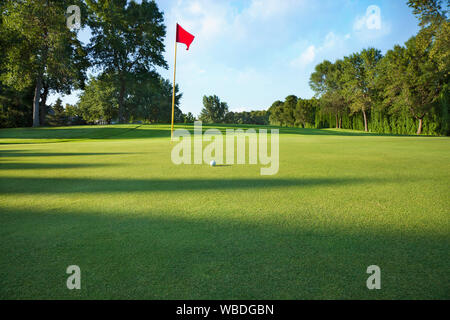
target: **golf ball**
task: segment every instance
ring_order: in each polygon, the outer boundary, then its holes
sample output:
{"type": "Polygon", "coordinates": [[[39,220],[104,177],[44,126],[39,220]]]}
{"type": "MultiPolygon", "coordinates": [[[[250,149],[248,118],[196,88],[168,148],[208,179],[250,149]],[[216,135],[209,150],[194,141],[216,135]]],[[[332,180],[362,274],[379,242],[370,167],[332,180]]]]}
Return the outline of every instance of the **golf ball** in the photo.
{"type": "Polygon", "coordinates": [[[215,166],[216,165],[216,161],[215,160],[211,160],[213,161],[210,161],[210,166],[215,166]]]}

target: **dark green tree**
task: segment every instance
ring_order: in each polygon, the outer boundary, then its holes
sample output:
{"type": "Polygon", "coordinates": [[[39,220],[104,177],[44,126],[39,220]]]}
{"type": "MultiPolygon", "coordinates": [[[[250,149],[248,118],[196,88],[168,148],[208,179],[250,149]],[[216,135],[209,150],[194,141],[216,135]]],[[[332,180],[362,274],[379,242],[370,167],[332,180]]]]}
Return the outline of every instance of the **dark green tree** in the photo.
{"type": "Polygon", "coordinates": [[[67,117],[67,120],[70,125],[77,125],[86,124],[86,123],[83,119],[82,113],[79,104],[74,105],[68,104],[66,104],[65,109],[67,117]]]}
{"type": "Polygon", "coordinates": [[[127,113],[133,105],[126,105],[130,87],[134,80],[136,75],[152,71],[158,66],[167,68],[167,64],[163,57],[164,47],[164,38],[166,34],[166,29],[163,22],[163,14],[159,9],[155,1],[144,0],[139,4],[133,1],[121,0],[86,0],[91,13],[89,22],[92,32],[91,44],[89,46],[90,55],[95,66],[114,77],[119,89],[117,98],[119,122],[123,122],[133,114],[127,113]]]}
{"type": "Polygon", "coordinates": [[[303,99],[299,98],[294,112],[295,120],[297,126],[300,126],[304,128],[309,126],[313,126],[314,125],[315,111],[315,107],[313,103],[313,99],[303,99]]]}
{"type": "MultiPolygon", "coordinates": [[[[127,106],[132,106],[126,110],[131,115],[136,118],[142,119],[151,122],[163,122],[167,123],[171,121],[172,83],[155,72],[144,72],[136,75],[134,82],[130,83],[129,93],[127,101],[127,106]]],[[[185,122],[181,111],[179,108],[182,95],[179,91],[179,86],[175,85],[175,122],[185,122]]]]}
{"type": "Polygon", "coordinates": [[[184,117],[184,123],[194,123],[195,119],[194,115],[190,112],[188,112],[184,117]]]}
{"type": "Polygon", "coordinates": [[[319,98],[321,107],[323,113],[328,113],[334,115],[336,122],[336,128],[341,128],[342,120],[342,115],[346,110],[348,103],[348,99],[345,93],[345,83],[344,74],[346,71],[346,64],[341,60],[337,60],[334,64],[326,60],[316,66],[314,73],[311,74],[310,83],[311,88],[316,92],[315,96],[319,98]]]}
{"type": "Polygon", "coordinates": [[[288,96],[287,96],[283,104],[283,111],[281,115],[283,122],[284,123],[289,126],[294,126],[295,122],[295,118],[294,114],[296,107],[298,98],[294,95],[290,95],[288,96]]]}
{"type": "Polygon", "coordinates": [[[345,67],[344,75],[345,85],[345,95],[350,102],[349,106],[352,112],[357,112],[361,111],[363,115],[364,125],[364,130],[368,132],[368,115],[374,103],[374,99],[376,96],[376,87],[375,83],[376,79],[377,65],[382,57],[381,53],[379,50],[372,48],[362,50],[360,53],[353,54],[344,59],[345,67]]]}
{"type": "Polygon", "coordinates": [[[3,48],[6,57],[3,61],[3,66],[4,71],[1,76],[1,81],[19,91],[34,85],[33,112],[33,126],[40,126],[40,104],[41,96],[45,100],[49,90],[68,93],[75,87],[79,87],[84,80],[84,74],[87,64],[85,53],[81,44],[77,39],[76,30],[71,30],[67,27],[65,13],[69,5],[78,5],[84,10],[83,1],[77,0],[70,1],[60,0],[5,0],[1,7],[2,11],[2,33],[7,34],[8,40],[3,48]],[[41,91],[47,86],[47,94],[41,91]]]}
{"type": "Polygon", "coordinates": [[[53,126],[62,126],[67,125],[68,118],[67,115],[66,111],[63,106],[62,104],[62,100],[58,98],[55,102],[53,106],[51,108],[52,113],[49,117],[49,124],[53,126]]]}
{"type": "Polygon", "coordinates": [[[106,73],[96,78],[91,78],[82,94],[80,95],[79,106],[80,112],[84,120],[90,123],[98,121],[105,121],[106,123],[110,123],[117,117],[118,111],[118,91],[116,85],[115,78],[106,73]]]}
{"type": "Polygon", "coordinates": [[[200,120],[206,123],[223,123],[225,119],[225,116],[228,112],[228,106],[226,102],[221,102],[218,96],[215,95],[211,96],[206,96],[206,94],[203,98],[203,108],[199,117],[200,120]]]}
{"type": "Polygon", "coordinates": [[[271,106],[268,110],[269,116],[269,120],[270,124],[283,126],[284,123],[282,118],[283,110],[283,102],[279,100],[276,100],[271,106]]]}

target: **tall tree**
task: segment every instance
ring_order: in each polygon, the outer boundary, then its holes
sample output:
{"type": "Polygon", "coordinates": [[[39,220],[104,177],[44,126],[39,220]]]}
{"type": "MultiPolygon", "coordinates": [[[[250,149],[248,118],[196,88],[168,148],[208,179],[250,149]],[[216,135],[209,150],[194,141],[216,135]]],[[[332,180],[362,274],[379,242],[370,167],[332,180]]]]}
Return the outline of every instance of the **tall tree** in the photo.
{"type": "Polygon", "coordinates": [[[279,100],[278,100],[274,102],[268,110],[269,114],[269,120],[271,124],[273,124],[283,126],[284,123],[282,118],[283,110],[283,102],[279,100]]]}
{"type": "Polygon", "coordinates": [[[59,97],[55,102],[51,109],[52,109],[53,113],[50,117],[50,122],[49,120],[50,125],[55,126],[61,126],[66,125],[68,120],[66,111],[62,105],[62,101],[59,97]]]}
{"type": "Polygon", "coordinates": [[[283,111],[281,117],[284,123],[285,123],[289,126],[294,126],[296,121],[295,122],[295,117],[294,113],[296,108],[298,98],[294,95],[290,95],[285,98],[285,100],[283,104],[283,111]]]}
{"type": "Polygon", "coordinates": [[[326,60],[316,66],[315,71],[310,77],[310,87],[316,92],[315,96],[320,98],[322,112],[334,114],[336,121],[336,128],[341,128],[341,116],[347,105],[347,100],[344,89],[345,83],[344,76],[345,68],[346,66],[342,60],[337,60],[334,64],[326,60]]]}
{"type": "Polygon", "coordinates": [[[409,0],[408,5],[413,9],[413,13],[418,17],[421,29],[415,38],[414,42],[414,46],[421,56],[424,52],[428,57],[427,64],[433,62],[436,73],[433,75],[440,84],[440,107],[441,111],[439,112],[441,132],[446,133],[450,127],[450,106],[448,103],[448,87],[450,72],[450,21],[448,17],[450,4],[450,0],[409,0]]]}
{"type": "Polygon", "coordinates": [[[188,112],[184,117],[184,123],[194,123],[195,119],[194,115],[190,112],[188,112]]]}
{"type": "Polygon", "coordinates": [[[2,28],[11,35],[8,45],[4,48],[6,57],[4,64],[5,71],[1,77],[2,81],[16,89],[21,90],[31,85],[34,85],[33,112],[33,126],[40,126],[40,101],[44,84],[48,81],[48,90],[62,91],[63,87],[66,93],[84,80],[84,73],[87,63],[82,45],[77,39],[76,30],[71,30],[67,27],[65,13],[69,5],[75,4],[83,8],[83,1],[77,0],[5,0],[2,9],[2,28]]]}
{"type": "Polygon", "coordinates": [[[419,26],[426,28],[426,27],[433,26],[433,27],[448,19],[446,17],[448,13],[449,5],[449,0],[408,0],[408,6],[412,8],[414,13],[419,19],[419,26]],[[443,6],[443,2],[447,4],[443,6]]]}
{"type": "Polygon", "coordinates": [[[314,103],[314,99],[303,99],[299,98],[294,112],[295,120],[297,125],[301,125],[304,129],[308,124],[314,124],[315,108],[314,103]]]}
{"type": "Polygon", "coordinates": [[[404,108],[404,100],[402,96],[403,85],[403,81],[400,79],[405,73],[408,63],[406,56],[404,47],[396,44],[393,49],[387,51],[385,56],[382,59],[378,65],[378,75],[375,82],[382,99],[381,108],[384,112],[385,110],[387,114],[394,115],[401,113],[404,108]]]}
{"type": "Polygon", "coordinates": [[[89,47],[91,56],[95,65],[100,69],[114,76],[118,84],[119,89],[118,102],[118,116],[120,122],[124,122],[127,117],[125,105],[129,87],[134,80],[134,76],[138,73],[153,71],[158,66],[167,68],[167,64],[163,57],[164,47],[164,38],[166,34],[166,29],[163,23],[163,14],[159,9],[155,1],[144,0],[139,4],[133,1],[121,0],[86,0],[91,13],[89,22],[92,32],[91,43],[89,47]]]}
{"type": "Polygon", "coordinates": [[[405,100],[405,105],[411,113],[418,121],[417,135],[422,133],[423,119],[431,110],[435,106],[439,99],[439,95],[443,85],[441,76],[437,70],[437,62],[429,57],[429,50],[425,49],[417,43],[417,38],[414,37],[407,41],[405,53],[408,63],[406,67],[405,72],[400,78],[402,79],[402,95],[405,100]]]}
{"type": "Polygon", "coordinates": [[[344,75],[345,83],[345,94],[350,102],[350,109],[354,112],[362,111],[364,124],[364,130],[368,132],[368,113],[373,105],[374,101],[376,87],[375,83],[376,79],[377,64],[381,60],[382,56],[380,51],[373,48],[363,50],[359,53],[352,54],[344,59],[346,66],[344,75]]]}
{"type": "MultiPolygon", "coordinates": [[[[17,89],[0,82],[0,127],[3,128],[7,127],[28,126],[32,126],[32,107],[31,102],[33,98],[33,87],[31,85],[21,90],[17,90],[17,89]]],[[[5,50],[3,49],[8,47],[15,42],[14,35],[4,27],[3,20],[3,9],[5,5],[5,2],[0,2],[0,10],[2,14],[0,17],[0,48],[3,48],[0,51],[0,75],[6,74],[7,70],[5,67],[5,60],[7,56],[5,50]]]]}
{"type": "MultiPolygon", "coordinates": [[[[129,102],[126,106],[134,106],[128,110],[128,113],[135,117],[150,121],[151,122],[170,122],[171,118],[172,83],[155,72],[143,72],[136,75],[133,83],[130,84],[129,93],[129,102]]],[[[182,112],[179,108],[180,102],[182,95],[179,91],[179,86],[175,85],[175,108],[174,117],[175,122],[183,122],[182,112]]]]}
{"type": "Polygon", "coordinates": [[[228,106],[226,102],[221,102],[218,96],[215,95],[211,96],[203,96],[203,108],[200,115],[199,119],[206,123],[223,123],[225,120],[225,116],[228,112],[228,106]]]}
{"type": "Polygon", "coordinates": [[[84,120],[88,122],[93,122],[98,120],[102,120],[108,123],[111,123],[113,119],[117,117],[118,111],[118,91],[113,77],[107,73],[104,73],[96,78],[91,78],[81,96],[80,95],[79,106],[80,112],[84,120]]]}

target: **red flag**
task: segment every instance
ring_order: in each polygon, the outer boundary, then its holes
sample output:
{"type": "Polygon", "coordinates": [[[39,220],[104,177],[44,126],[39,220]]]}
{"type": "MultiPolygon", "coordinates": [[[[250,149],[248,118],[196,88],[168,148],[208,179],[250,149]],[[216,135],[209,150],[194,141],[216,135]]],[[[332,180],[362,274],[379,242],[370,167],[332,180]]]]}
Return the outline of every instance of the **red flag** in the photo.
{"type": "Polygon", "coordinates": [[[176,36],[176,42],[183,43],[187,45],[187,50],[188,50],[190,45],[194,39],[194,36],[188,32],[186,31],[177,23],[176,36]]]}

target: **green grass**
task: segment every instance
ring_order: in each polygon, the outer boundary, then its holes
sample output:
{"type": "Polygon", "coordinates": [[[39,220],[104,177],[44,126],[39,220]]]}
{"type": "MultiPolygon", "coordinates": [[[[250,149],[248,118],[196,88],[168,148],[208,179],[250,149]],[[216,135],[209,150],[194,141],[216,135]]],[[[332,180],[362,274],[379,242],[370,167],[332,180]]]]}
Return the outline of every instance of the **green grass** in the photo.
{"type": "Polygon", "coordinates": [[[81,299],[127,299],[131,298],[158,299],[450,299],[450,293],[450,197],[450,139],[442,137],[410,137],[374,135],[348,131],[301,129],[280,129],[280,170],[276,176],[260,176],[260,165],[236,165],[211,168],[206,165],[173,165],[170,159],[171,145],[168,125],[143,126],[124,125],[0,130],[0,299],[81,299]],[[66,267],[73,264],[80,265],[82,289],[69,291],[66,287],[66,267]],[[366,268],[373,264],[380,266],[382,290],[366,289],[366,268]]]}

